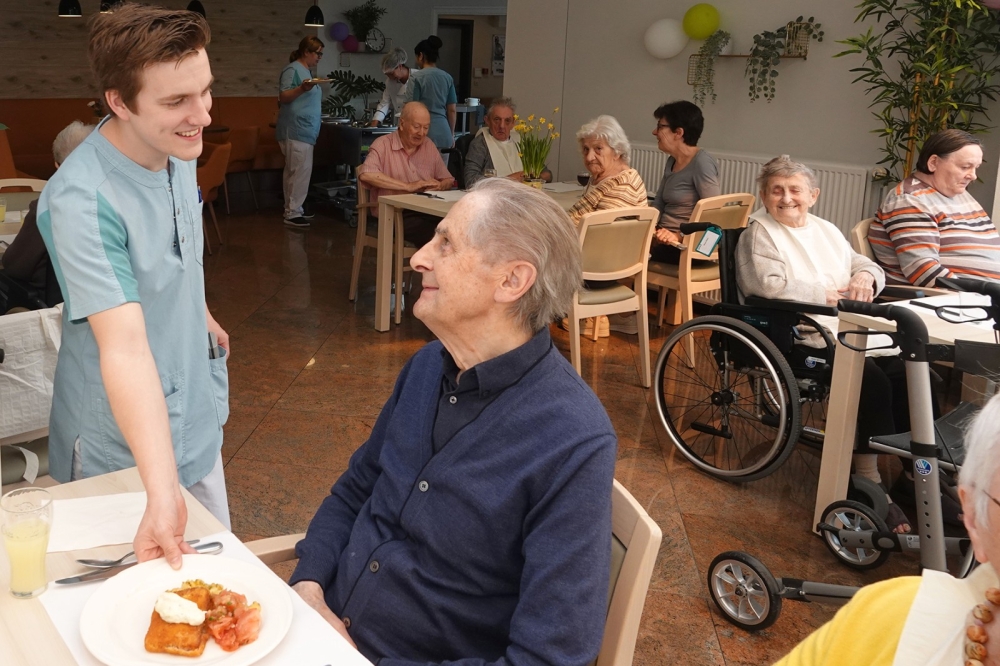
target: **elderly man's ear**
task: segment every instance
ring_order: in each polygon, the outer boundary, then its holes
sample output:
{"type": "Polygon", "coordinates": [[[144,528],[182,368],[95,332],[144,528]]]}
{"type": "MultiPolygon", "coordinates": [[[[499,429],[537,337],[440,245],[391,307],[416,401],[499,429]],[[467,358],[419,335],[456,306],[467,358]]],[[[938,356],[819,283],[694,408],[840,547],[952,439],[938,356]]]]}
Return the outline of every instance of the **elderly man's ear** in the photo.
{"type": "Polygon", "coordinates": [[[523,261],[513,261],[506,265],[503,280],[496,289],[495,300],[499,303],[512,303],[521,298],[534,283],[537,277],[537,268],[529,262],[523,261]]]}
{"type": "Polygon", "coordinates": [[[960,485],[958,489],[960,501],[963,511],[961,517],[973,544],[976,558],[980,563],[984,563],[988,561],[988,555],[985,549],[982,545],[982,540],[979,536],[979,527],[976,520],[974,502],[967,488],[960,485]]]}

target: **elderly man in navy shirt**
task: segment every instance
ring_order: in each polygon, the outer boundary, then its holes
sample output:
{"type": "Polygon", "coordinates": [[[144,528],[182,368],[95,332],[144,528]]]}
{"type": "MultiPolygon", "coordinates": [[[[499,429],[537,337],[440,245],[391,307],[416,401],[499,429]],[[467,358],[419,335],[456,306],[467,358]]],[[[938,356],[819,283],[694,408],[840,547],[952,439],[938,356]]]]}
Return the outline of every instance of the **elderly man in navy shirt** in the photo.
{"type": "Polygon", "coordinates": [[[607,611],[611,533],[611,494],[616,453],[616,434],[599,400],[551,343],[548,323],[563,315],[581,281],[579,241],[569,217],[546,194],[500,178],[479,182],[438,225],[434,239],[415,254],[410,264],[422,274],[423,290],[412,311],[440,338],[421,349],[405,366],[366,443],[359,448],[310,523],[305,539],[295,548],[300,561],[290,581],[301,596],[378,666],[427,664],[584,666],[598,655],[607,611]]]}

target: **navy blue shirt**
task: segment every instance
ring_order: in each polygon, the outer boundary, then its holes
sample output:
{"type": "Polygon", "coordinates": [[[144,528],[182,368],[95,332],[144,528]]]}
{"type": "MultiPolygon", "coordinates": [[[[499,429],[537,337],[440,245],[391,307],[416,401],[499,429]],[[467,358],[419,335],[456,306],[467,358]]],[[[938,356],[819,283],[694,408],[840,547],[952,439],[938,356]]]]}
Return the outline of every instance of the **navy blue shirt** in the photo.
{"type": "Polygon", "coordinates": [[[432,443],[445,368],[440,342],[429,343],[406,364],[366,443],[360,447],[311,522],[305,538],[295,549],[300,561],[290,581],[312,580],[322,585],[327,604],[346,624],[361,653],[381,666],[398,666],[446,662],[472,666],[488,664],[582,666],[597,657],[607,610],[611,533],[611,493],[617,442],[611,423],[597,398],[553,345],[545,328],[509,357],[500,369],[476,367],[480,388],[509,372],[513,380],[435,454],[432,443]],[[525,369],[520,363],[532,356],[532,350],[545,350],[525,369]]]}

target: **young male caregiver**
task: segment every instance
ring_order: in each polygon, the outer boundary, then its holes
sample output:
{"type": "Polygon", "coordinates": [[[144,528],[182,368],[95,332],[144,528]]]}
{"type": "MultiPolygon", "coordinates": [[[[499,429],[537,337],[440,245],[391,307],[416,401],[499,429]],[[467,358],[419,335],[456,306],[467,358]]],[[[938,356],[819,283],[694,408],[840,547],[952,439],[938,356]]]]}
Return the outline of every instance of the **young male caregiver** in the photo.
{"type": "Polygon", "coordinates": [[[222,426],[228,417],[228,336],[208,312],[205,302],[200,192],[196,180],[196,159],[202,151],[202,128],[210,123],[212,75],[205,49],[210,39],[208,24],[199,14],[127,3],[110,13],[94,16],[88,50],[91,67],[110,114],[70,156],[43,190],[38,207],[38,225],[49,250],[65,301],[62,336],[50,420],[50,474],[62,483],[137,465],[148,499],[133,545],[140,561],[164,556],[176,569],[182,552],[194,552],[183,540],[187,514],[179,485],[186,487],[228,527],[228,507],[221,455],[222,426]],[[210,351],[210,332],[219,345],[210,351]]]}

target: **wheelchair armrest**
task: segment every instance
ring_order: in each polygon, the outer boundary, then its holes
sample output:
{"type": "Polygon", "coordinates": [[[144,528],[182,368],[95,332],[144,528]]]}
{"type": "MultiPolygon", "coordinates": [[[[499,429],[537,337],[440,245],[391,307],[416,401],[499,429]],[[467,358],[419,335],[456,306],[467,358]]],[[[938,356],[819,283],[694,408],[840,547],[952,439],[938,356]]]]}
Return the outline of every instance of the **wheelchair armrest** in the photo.
{"type": "Polygon", "coordinates": [[[745,298],[745,304],[756,307],[807,314],[820,315],[837,316],[838,312],[837,307],[810,303],[772,299],[766,299],[758,297],[750,296],[745,298]]]}

